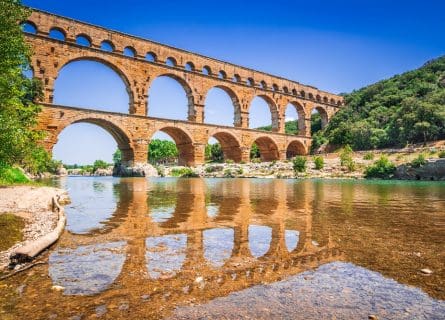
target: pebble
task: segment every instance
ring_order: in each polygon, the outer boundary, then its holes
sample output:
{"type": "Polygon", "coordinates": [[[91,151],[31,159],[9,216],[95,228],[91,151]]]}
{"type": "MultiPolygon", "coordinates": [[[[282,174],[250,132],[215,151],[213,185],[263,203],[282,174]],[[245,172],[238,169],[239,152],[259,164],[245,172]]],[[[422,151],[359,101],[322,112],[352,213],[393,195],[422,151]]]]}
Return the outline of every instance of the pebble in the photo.
{"type": "Polygon", "coordinates": [[[100,305],[95,308],[97,318],[98,317],[100,317],[104,315],[107,311],[107,306],[105,305],[100,305]]]}
{"type": "Polygon", "coordinates": [[[378,320],[378,317],[375,315],[370,315],[369,314],[368,319],[373,320],[378,320]]]}
{"type": "Polygon", "coordinates": [[[424,274],[429,275],[433,273],[433,271],[427,268],[422,269],[420,271],[424,274]]]}
{"type": "Polygon", "coordinates": [[[59,291],[63,291],[65,288],[63,286],[55,285],[53,287],[52,285],[52,290],[59,291]]]}

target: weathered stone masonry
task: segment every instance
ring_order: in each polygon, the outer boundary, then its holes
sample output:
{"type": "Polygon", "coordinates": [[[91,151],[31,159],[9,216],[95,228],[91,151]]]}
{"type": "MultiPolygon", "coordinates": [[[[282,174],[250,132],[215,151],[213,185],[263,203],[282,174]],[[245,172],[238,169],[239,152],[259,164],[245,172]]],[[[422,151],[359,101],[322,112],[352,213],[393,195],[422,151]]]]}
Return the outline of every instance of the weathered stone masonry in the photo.
{"type": "Polygon", "coordinates": [[[225,158],[237,161],[249,161],[250,148],[255,141],[259,147],[263,161],[285,159],[286,155],[306,154],[310,146],[310,119],[313,108],[321,113],[323,127],[344,103],[342,97],[322,91],[310,86],[186,51],[41,11],[35,9],[26,23],[33,25],[37,33],[25,33],[27,41],[33,49],[32,64],[34,76],[42,80],[44,87],[43,110],[39,118],[39,128],[49,132],[44,145],[51,151],[60,132],[72,123],[87,122],[96,124],[107,130],[116,140],[123,153],[124,161],[129,165],[146,162],[149,141],[155,132],[160,130],[172,136],[178,146],[181,164],[194,165],[204,162],[204,147],[211,136],[221,143],[225,158]],[[53,105],[54,84],[62,67],[76,60],[92,60],[106,64],[118,73],[125,83],[130,97],[129,114],[123,114],[53,105]],[[148,103],[148,90],[152,82],[159,76],[167,76],[175,79],[182,85],[188,96],[188,121],[177,121],[165,119],[151,118],[148,103]],[[221,88],[231,96],[234,106],[234,127],[229,127],[205,124],[204,103],[207,93],[214,87],[221,88]],[[250,102],[257,96],[263,97],[270,107],[273,133],[248,129],[250,102]],[[295,107],[299,117],[299,135],[284,135],[285,109],[289,103],[295,107]],[[49,34],[55,29],[63,35],[63,39],[52,39],[49,34]],[[75,43],[81,36],[84,41],[82,45],[75,43]],[[104,42],[112,51],[103,50],[104,42]],[[134,56],[124,55],[124,50],[131,52],[134,56]]]}

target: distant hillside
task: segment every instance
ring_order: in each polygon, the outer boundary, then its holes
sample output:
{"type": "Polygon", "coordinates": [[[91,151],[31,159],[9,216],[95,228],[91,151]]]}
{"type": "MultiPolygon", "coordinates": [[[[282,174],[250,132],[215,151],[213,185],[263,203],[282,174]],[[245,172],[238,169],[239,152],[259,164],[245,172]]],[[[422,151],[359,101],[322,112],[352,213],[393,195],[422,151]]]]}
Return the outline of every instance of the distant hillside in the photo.
{"type": "Polygon", "coordinates": [[[346,106],[332,118],[327,128],[314,135],[314,143],[315,147],[327,141],[334,145],[351,145],[353,149],[358,150],[399,146],[403,146],[407,144],[441,139],[445,139],[445,56],[440,58],[430,61],[420,68],[382,81],[345,95],[346,106]]]}

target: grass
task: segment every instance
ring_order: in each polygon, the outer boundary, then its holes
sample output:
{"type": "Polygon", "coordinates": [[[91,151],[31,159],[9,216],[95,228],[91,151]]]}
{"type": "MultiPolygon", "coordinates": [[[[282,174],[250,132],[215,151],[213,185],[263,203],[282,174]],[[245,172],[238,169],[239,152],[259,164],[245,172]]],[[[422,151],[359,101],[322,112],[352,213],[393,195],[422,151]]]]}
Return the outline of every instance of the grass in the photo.
{"type": "Polygon", "coordinates": [[[12,167],[8,166],[0,166],[0,185],[4,185],[23,184],[30,183],[30,181],[19,168],[12,167]]]}
{"type": "Polygon", "coordinates": [[[0,214],[0,251],[4,251],[8,249],[17,243],[23,240],[23,235],[22,230],[25,226],[25,223],[23,219],[12,214],[6,213],[4,214],[0,214]]]}

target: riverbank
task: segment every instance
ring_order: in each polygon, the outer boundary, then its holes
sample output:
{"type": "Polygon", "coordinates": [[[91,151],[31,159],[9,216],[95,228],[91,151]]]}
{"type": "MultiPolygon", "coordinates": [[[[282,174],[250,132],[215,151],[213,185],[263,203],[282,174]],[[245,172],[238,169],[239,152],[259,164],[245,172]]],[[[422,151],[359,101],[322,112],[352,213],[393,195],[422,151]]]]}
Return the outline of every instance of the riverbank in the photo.
{"type": "Polygon", "coordinates": [[[25,225],[22,231],[22,241],[16,243],[7,250],[0,252],[0,272],[6,269],[10,262],[10,256],[17,250],[24,247],[49,234],[56,228],[59,220],[59,215],[57,211],[54,207],[53,199],[58,198],[68,200],[66,190],[48,187],[24,186],[12,186],[10,187],[2,187],[0,193],[0,215],[7,214],[11,214],[23,219],[25,225]]]}

